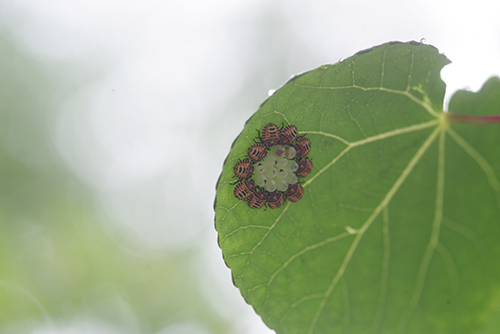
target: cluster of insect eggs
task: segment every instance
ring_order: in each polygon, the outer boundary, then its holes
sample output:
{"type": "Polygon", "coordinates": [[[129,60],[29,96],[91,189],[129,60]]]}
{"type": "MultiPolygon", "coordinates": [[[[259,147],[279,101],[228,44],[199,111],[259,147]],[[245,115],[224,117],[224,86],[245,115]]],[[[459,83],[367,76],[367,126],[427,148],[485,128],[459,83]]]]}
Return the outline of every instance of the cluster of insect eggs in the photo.
{"type": "Polygon", "coordinates": [[[234,167],[234,175],[238,178],[234,190],[234,196],[240,200],[246,200],[249,207],[258,209],[265,205],[273,209],[281,207],[287,199],[295,203],[302,198],[304,192],[302,186],[298,183],[298,177],[306,177],[311,172],[313,164],[307,156],[311,148],[311,141],[304,137],[298,137],[298,131],[295,125],[289,125],[280,129],[277,125],[270,123],[263,128],[262,134],[258,135],[259,141],[249,147],[247,153],[248,158],[238,161],[234,167]]]}

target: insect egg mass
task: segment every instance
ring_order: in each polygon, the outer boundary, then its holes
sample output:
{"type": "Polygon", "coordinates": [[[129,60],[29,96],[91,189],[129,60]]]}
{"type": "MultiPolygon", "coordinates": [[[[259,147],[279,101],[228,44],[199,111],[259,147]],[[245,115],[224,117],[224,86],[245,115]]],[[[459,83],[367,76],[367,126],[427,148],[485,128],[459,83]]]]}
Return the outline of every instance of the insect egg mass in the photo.
{"type": "Polygon", "coordinates": [[[287,190],[289,184],[295,184],[297,181],[297,177],[294,172],[298,169],[298,164],[292,160],[295,156],[295,150],[289,146],[285,147],[281,145],[274,145],[272,148],[270,153],[260,162],[256,164],[255,173],[255,184],[260,187],[263,187],[266,191],[271,192],[278,190],[283,192],[287,190]]]}

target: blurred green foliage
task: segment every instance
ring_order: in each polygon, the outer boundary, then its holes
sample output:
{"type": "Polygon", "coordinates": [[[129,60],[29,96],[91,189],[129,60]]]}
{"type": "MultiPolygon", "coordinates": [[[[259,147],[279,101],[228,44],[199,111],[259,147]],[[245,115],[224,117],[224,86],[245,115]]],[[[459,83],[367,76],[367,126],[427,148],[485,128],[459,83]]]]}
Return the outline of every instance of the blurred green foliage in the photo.
{"type": "Polygon", "coordinates": [[[172,254],[165,251],[144,249],[139,246],[116,241],[120,238],[110,236],[109,222],[96,209],[96,200],[91,190],[70,173],[55,149],[53,123],[58,106],[70,89],[78,89],[79,81],[64,77],[64,65],[44,62],[21,51],[22,48],[0,34],[0,305],[0,331],[20,333],[29,332],[40,324],[48,325],[77,318],[81,314],[124,328],[136,327],[135,332],[151,333],[176,322],[194,322],[214,333],[228,333],[230,325],[214,312],[203,296],[192,267],[193,250],[172,254]]]}

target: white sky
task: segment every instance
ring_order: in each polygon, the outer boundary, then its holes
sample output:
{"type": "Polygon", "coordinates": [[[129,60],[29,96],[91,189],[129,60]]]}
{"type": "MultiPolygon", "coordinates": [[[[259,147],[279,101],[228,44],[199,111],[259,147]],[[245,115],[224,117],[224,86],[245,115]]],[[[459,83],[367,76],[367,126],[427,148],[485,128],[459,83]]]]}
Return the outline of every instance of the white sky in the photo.
{"type": "MultiPolygon", "coordinates": [[[[67,0],[2,0],[0,4],[0,24],[5,24],[12,35],[21,40],[25,48],[42,61],[58,61],[66,64],[67,76],[87,79],[59,104],[55,124],[57,144],[68,165],[100,194],[105,212],[122,226],[124,234],[143,244],[175,251],[202,239],[209,245],[207,267],[217,267],[214,277],[223,277],[221,286],[231,283],[215,243],[212,207],[215,183],[232,141],[241,130],[245,122],[265,98],[268,90],[279,87],[293,74],[348,57],[360,50],[392,40],[419,40],[423,37],[453,61],[441,73],[448,86],[446,101],[454,90],[467,87],[476,91],[488,77],[500,74],[500,2],[484,0],[471,2],[426,0],[418,2],[388,1],[342,1],[187,0],[166,1],[142,0],[125,1],[67,0]],[[274,72],[272,49],[251,49],[258,47],[259,25],[269,24],[269,35],[282,28],[280,21],[290,25],[280,36],[303,47],[304,56],[291,53],[285,68],[288,78],[274,72]],[[270,77],[258,79],[261,99],[256,101],[254,95],[245,98],[241,90],[248,79],[254,55],[270,61],[260,67],[270,77]],[[232,104],[242,108],[229,113],[227,109],[237,95],[249,104],[232,104]]],[[[256,316],[251,315],[250,333],[266,333],[256,316]]]]}

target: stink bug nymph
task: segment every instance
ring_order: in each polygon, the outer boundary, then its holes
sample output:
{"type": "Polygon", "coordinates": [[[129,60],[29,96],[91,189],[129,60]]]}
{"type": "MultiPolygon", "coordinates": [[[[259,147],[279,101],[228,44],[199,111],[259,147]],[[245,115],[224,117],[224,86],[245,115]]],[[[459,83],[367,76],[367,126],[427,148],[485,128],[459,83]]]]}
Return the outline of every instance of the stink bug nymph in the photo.
{"type": "Polygon", "coordinates": [[[233,193],[235,197],[239,200],[244,200],[250,197],[253,193],[255,189],[255,185],[254,180],[250,179],[251,180],[246,180],[238,181],[234,189],[233,193]]]}
{"type": "Polygon", "coordinates": [[[295,158],[301,158],[306,157],[309,153],[311,149],[311,143],[309,139],[304,137],[299,137],[301,138],[298,138],[296,143],[294,147],[297,153],[295,158]]]}
{"type": "Polygon", "coordinates": [[[255,143],[248,148],[247,154],[248,158],[254,162],[256,162],[262,160],[267,154],[267,148],[265,144],[261,143],[255,143]]]}
{"type": "Polygon", "coordinates": [[[253,165],[248,158],[241,160],[236,163],[233,169],[234,174],[238,179],[242,180],[250,178],[253,174],[254,169],[253,165]]]}
{"type": "Polygon", "coordinates": [[[288,199],[292,202],[296,202],[300,200],[302,197],[304,193],[304,191],[301,185],[299,184],[290,184],[286,192],[286,195],[288,199]]]}
{"type": "Polygon", "coordinates": [[[248,205],[250,208],[259,209],[266,204],[268,195],[264,188],[260,188],[259,190],[255,192],[249,197],[248,201],[248,205]]]}
{"type": "Polygon", "coordinates": [[[298,133],[297,127],[294,125],[290,124],[280,130],[279,140],[279,144],[284,145],[292,145],[293,142],[297,139],[298,133]]]}
{"type": "Polygon", "coordinates": [[[277,125],[273,123],[268,123],[263,129],[261,136],[261,139],[264,144],[269,148],[277,144],[280,138],[280,131],[277,125]]]}
{"type": "Polygon", "coordinates": [[[270,209],[276,209],[280,207],[285,203],[286,199],[282,192],[275,191],[273,192],[268,193],[267,203],[270,209]]]}
{"type": "Polygon", "coordinates": [[[312,169],[313,165],[312,161],[311,160],[306,158],[298,161],[297,160],[298,168],[296,172],[296,175],[303,178],[309,175],[312,169]]]}

